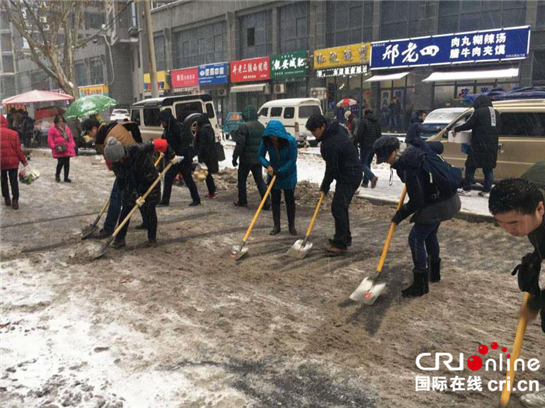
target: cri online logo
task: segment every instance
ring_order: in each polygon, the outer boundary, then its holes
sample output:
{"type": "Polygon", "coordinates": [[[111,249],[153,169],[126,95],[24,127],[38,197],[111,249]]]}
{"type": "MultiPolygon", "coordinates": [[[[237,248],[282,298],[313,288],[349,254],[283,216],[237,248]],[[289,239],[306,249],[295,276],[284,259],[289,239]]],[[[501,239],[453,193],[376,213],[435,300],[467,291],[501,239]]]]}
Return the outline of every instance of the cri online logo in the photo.
{"type": "MultiPolygon", "coordinates": [[[[463,353],[460,354],[458,367],[452,365],[454,358],[451,353],[435,353],[435,357],[434,366],[431,367],[422,365],[421,359],[432,356],[432,353],[420,353],[416,359],[416,365],[420,370],[427,371],[439,371],[441,363],[450,371],[463,371],[465,358],[463,353]]],[[[468,358],[466,364],[469,369],[473,371],[478,371],[484,366],[486,371],[498,371],[502,371],[504,362],[503,353],[507,353],[507,348],[502,346],[499,356],[499,368],[497,360],[490,358],[483,363],[482,358],[478,355],[473,355],[468,358]]],[[[534,358],[529,360],[527,364],[523,359],[516,359],[514,363],[514,371],[525,371],[527,367],[531,371],[537,371],[541,367],[538,359],[534,358]]],[[[480,345],[478,351],[484,357],[489,351],[489,347],[485,345],[480,345]]],[[[508,371],[511,367],[510,354],[507,354],[505,363],[508,371]]],[[[497,342],[494,342],[489,345],[492,350],[496,350],[500,347],[497,342]]]]}

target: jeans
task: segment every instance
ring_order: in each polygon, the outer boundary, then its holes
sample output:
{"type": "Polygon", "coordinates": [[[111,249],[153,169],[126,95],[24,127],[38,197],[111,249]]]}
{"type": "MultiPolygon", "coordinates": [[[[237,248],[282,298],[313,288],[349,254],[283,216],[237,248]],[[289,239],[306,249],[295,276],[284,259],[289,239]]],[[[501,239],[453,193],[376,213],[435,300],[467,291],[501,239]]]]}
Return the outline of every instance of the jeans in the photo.
{"type": "MultiPolygon", "coordinates": [[[[252,164],[240,163],[238,170],[238,202],[242,205],[247,205],[247,191],[246,184],[249,173],[252,172],[253,176],[261,197],[265,195],[267,187],[263,179],[262,172],[262,164],[252,164]]],[[[269,205],[268,200],[265,205],[269,205]]]]}
{"type": "Polygon", "coordinates": [[[427,261],[428,257],[432,260],[439,260],[440,254],[440,249],[437,234],[440,224],[440,222],[429,224],[420,224],[416,223],[411,230],[408,239],[412,255],[415,270],[424,271],[427,269],[427,261]]]}
{"type": "Polygon", "coordinates": [[[69,177],[70,163],[70,157],[60,157],[56,159],[58,160],[58,161],[56,169],[56,179],[60,178],[61,169],[64,167],[64,178],[65,182],[69,177]]]}
{"type": "MultiPolygon", "coordinates": [[[[465,173],[465,178],[463,184],[463,188],[466,192],[471,190],[471,186],[474,181],[474,176],[477,168],[469,166],[466,166],[465,173]]],[[[482,170],[485,177],[484,182],[483,188],[483,192],[488,193],[490,192],[492,187],[493,181],[493,168],[483,168],[482,170]]]]}
{"type": "MultiPolygon", "coordinates": [[[[154,204],[149,204],[145,203],[140,209],[143,219],[143,223],[147,229],[148,240],[153,241],[156,239],[157,228],[158,220],[157,222],[156,205],[154,204]]],[[[116,238],[118,240],[124,239],[127,233],[129,227],[130,221],[129,219],[120,231],[116,238]]],[[[135,206],[131,205],[132,206],[123,206],[121,213],[121,220],[124,220],[135,206]]]]}
{"type": "Polygon", "coordinates": [[[286,190],[274,189],[274,187],[271,191],[272,201],[272,208],[274,224],[276,226],[280,226],[281,212],[280,213],[281,199],[281,192],[284,191],[284,196],[286,204],[288,223],[290,227],[295,225],[295,204],[294,189],[286,190]]]}
{"type": "Polygon", "coordinates": [[[115,180],[111,191],[110,197],[110,201],[105,221],[103,225],[103,229],[107,232],[112,234],[113,233],[118,222],[119,217],[121,212],[122,200],[122,194],[118,187],[117,180],[115,180]]]}
{"type": "Polygon", "coordinates": [[[335,227],[334,246],[345,250],[352,240],[349,219],[349,211],[348,213],[349,206],[354,195],[359,186],[359,182],[356,184],[343,184],[337,182],[336,188],[331,205],[331,211],[335,221],[335,227]]]}
{"type": "Polygon", "coordinates": [[[1,183],[2,195],[5,199],[10,197],[8,182],[8,176],[9,178],[9,183],[11,186],[12,198],[17,201],[19,198],[18,173],[17,175],[18,169],[11,169],[7,170],[1,170],[1,183]]]}
{"type": "Polygon", "coordinates": [[[373,147],[360,148],[360,158],[363,168],[363,175],[364,173],[362,184],[368,184],[370,180],[374,178],[375,176],[371,169],[371,164],[373,160],[374,155],[374,151],[373,147]]]}
{"type": "Polygon", "coordinates": [[[168,205],[170,201],[172,186],[174,180],[179,171],[182,174],[184,181],[190,192],[193,202],[200,202],[200,198],[197,187],[193,179],[192,175],[191,162],[182,161],[182,162],[176,165],[171,167],[167,172],[165,176],[163,194],[162,199],[162,203],[168,205]]]}
{"type": "Polygon", "coordinates": [[[213,177],[211,173],[208,173],[207,177],[206,178],[206,184],[208,189],[209,195],[213,196],[216,192],[216,188],[215,183],[213,177]]]}
{"type": "Polygon", "coordinates": [[[400,115],[398,114],[390,114],[390,118],[389,129],[391,131],[396,131],[400,130],[400,115]]]}

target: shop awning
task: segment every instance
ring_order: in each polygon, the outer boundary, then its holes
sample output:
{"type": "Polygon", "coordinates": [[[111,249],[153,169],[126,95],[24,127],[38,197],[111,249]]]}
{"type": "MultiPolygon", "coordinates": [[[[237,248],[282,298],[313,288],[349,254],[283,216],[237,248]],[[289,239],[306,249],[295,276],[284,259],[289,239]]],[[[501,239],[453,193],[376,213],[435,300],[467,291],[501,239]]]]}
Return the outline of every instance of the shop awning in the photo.
{"type": "Polygon", "coordinates": [[[259,84],[240,85],[231,87],[230,90],[231,93],[254,92],[263,92],[265,88],[268,85],[265,83],[257,83],[259,84]]]}
{"type": "Polygon", "coordinates": [[[488,79],[505,78],[514,78],[519,76],[519,68],[511,68],[507,69],[491,70],[469,71],[439,72],[435,72],[422,81],[425,82],[448,82],[470,80],[488,79]]]}
{"type": "Polygon", "coordinates": [[[403,72],[399,73],[384,75],[377,75],[373,76],[368,79],[365,80],[365,82],[374,82],[387,81],[398,80],[403,78],[409,74],[411,72],[403,72]]]}

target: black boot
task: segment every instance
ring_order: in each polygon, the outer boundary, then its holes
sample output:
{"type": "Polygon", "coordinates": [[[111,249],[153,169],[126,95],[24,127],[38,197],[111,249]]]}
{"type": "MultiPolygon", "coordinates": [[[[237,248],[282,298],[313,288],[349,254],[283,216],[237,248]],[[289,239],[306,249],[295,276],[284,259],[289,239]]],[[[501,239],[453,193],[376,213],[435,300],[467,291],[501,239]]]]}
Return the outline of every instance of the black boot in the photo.
{"type": "Polygon", "coordinates": [[[280,205],[274,205],[273,203],[272,208],[274,226],[270,233],[270,235],[275,235],[281,232],[280,224],[280,205]]]}
{"type": "Polygon", "coordinates": [[[402,291],[402,297],[419,297],[424,295],[429,292],[427,271],[424,271],[415,269],[413,270],[414,280],[413,284],[409,287],[403,290],[402,291]]]}
{"type": "Polygon", "coordinates": [[[439,282],[441,278],[440,271],[441,259],[439,258],[438,260],[434,260],[428,259],[428,263],[430,272],[430,282],[435,283],[439,282]]]}
{"type": "Polygon", "coordinates": [[[297,236],[298,235],[297,231],[295,227],[295,202],[286,202],[287,211],[287,215],[289,227],[289,231],[291,235],[297,236]]]}

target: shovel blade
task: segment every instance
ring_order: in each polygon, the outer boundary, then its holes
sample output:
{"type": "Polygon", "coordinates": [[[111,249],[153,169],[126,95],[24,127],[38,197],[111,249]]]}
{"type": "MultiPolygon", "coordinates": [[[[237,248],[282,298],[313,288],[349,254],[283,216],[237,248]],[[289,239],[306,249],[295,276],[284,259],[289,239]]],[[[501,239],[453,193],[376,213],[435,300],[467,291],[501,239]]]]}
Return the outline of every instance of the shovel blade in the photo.
{"type": "Polygon", "coordinates": [[[98,259],[105,255],[109,250],[110,249],[110,245],[113,241],[115,238],[115,236],[113,236],[108,239],[100,250],[97,255],[95,255],[93,259],[98,259]]]}
{"type": "Polygon", "coordinates": [[[311,248],[312,248],[313,244],[307,241],[307,243],[303,245],[304,241],[305,240],[301,239],[295,242],[291,248],[287,251],[287,255],[297,259],[302,259],[307,255],[311,248]]]}
{"type": "Polygon", "coordinates": [[[350,295],[350,299],[356,302],[365,304],[370,305],[374,304],[376,300],[385,288],[386,284],[382,283],[377,284],[372,280],[366,277],[360,284],[356,290],[350,295]]]}
{"type": "Polygon", "coordinates": [[[242,258],[248,251],[248,248],[246,247],[234,246],[231,251],[230,256],[233,259],[238,260],[242,258]]]}
{"type": "Polygon", "coordinates": [[[83,228],[81,233],[82,237],[82,239],[85,239],[92,235],[92,234],[98,230],[98,226],[96,224],[92,224],[83,228]]]}

